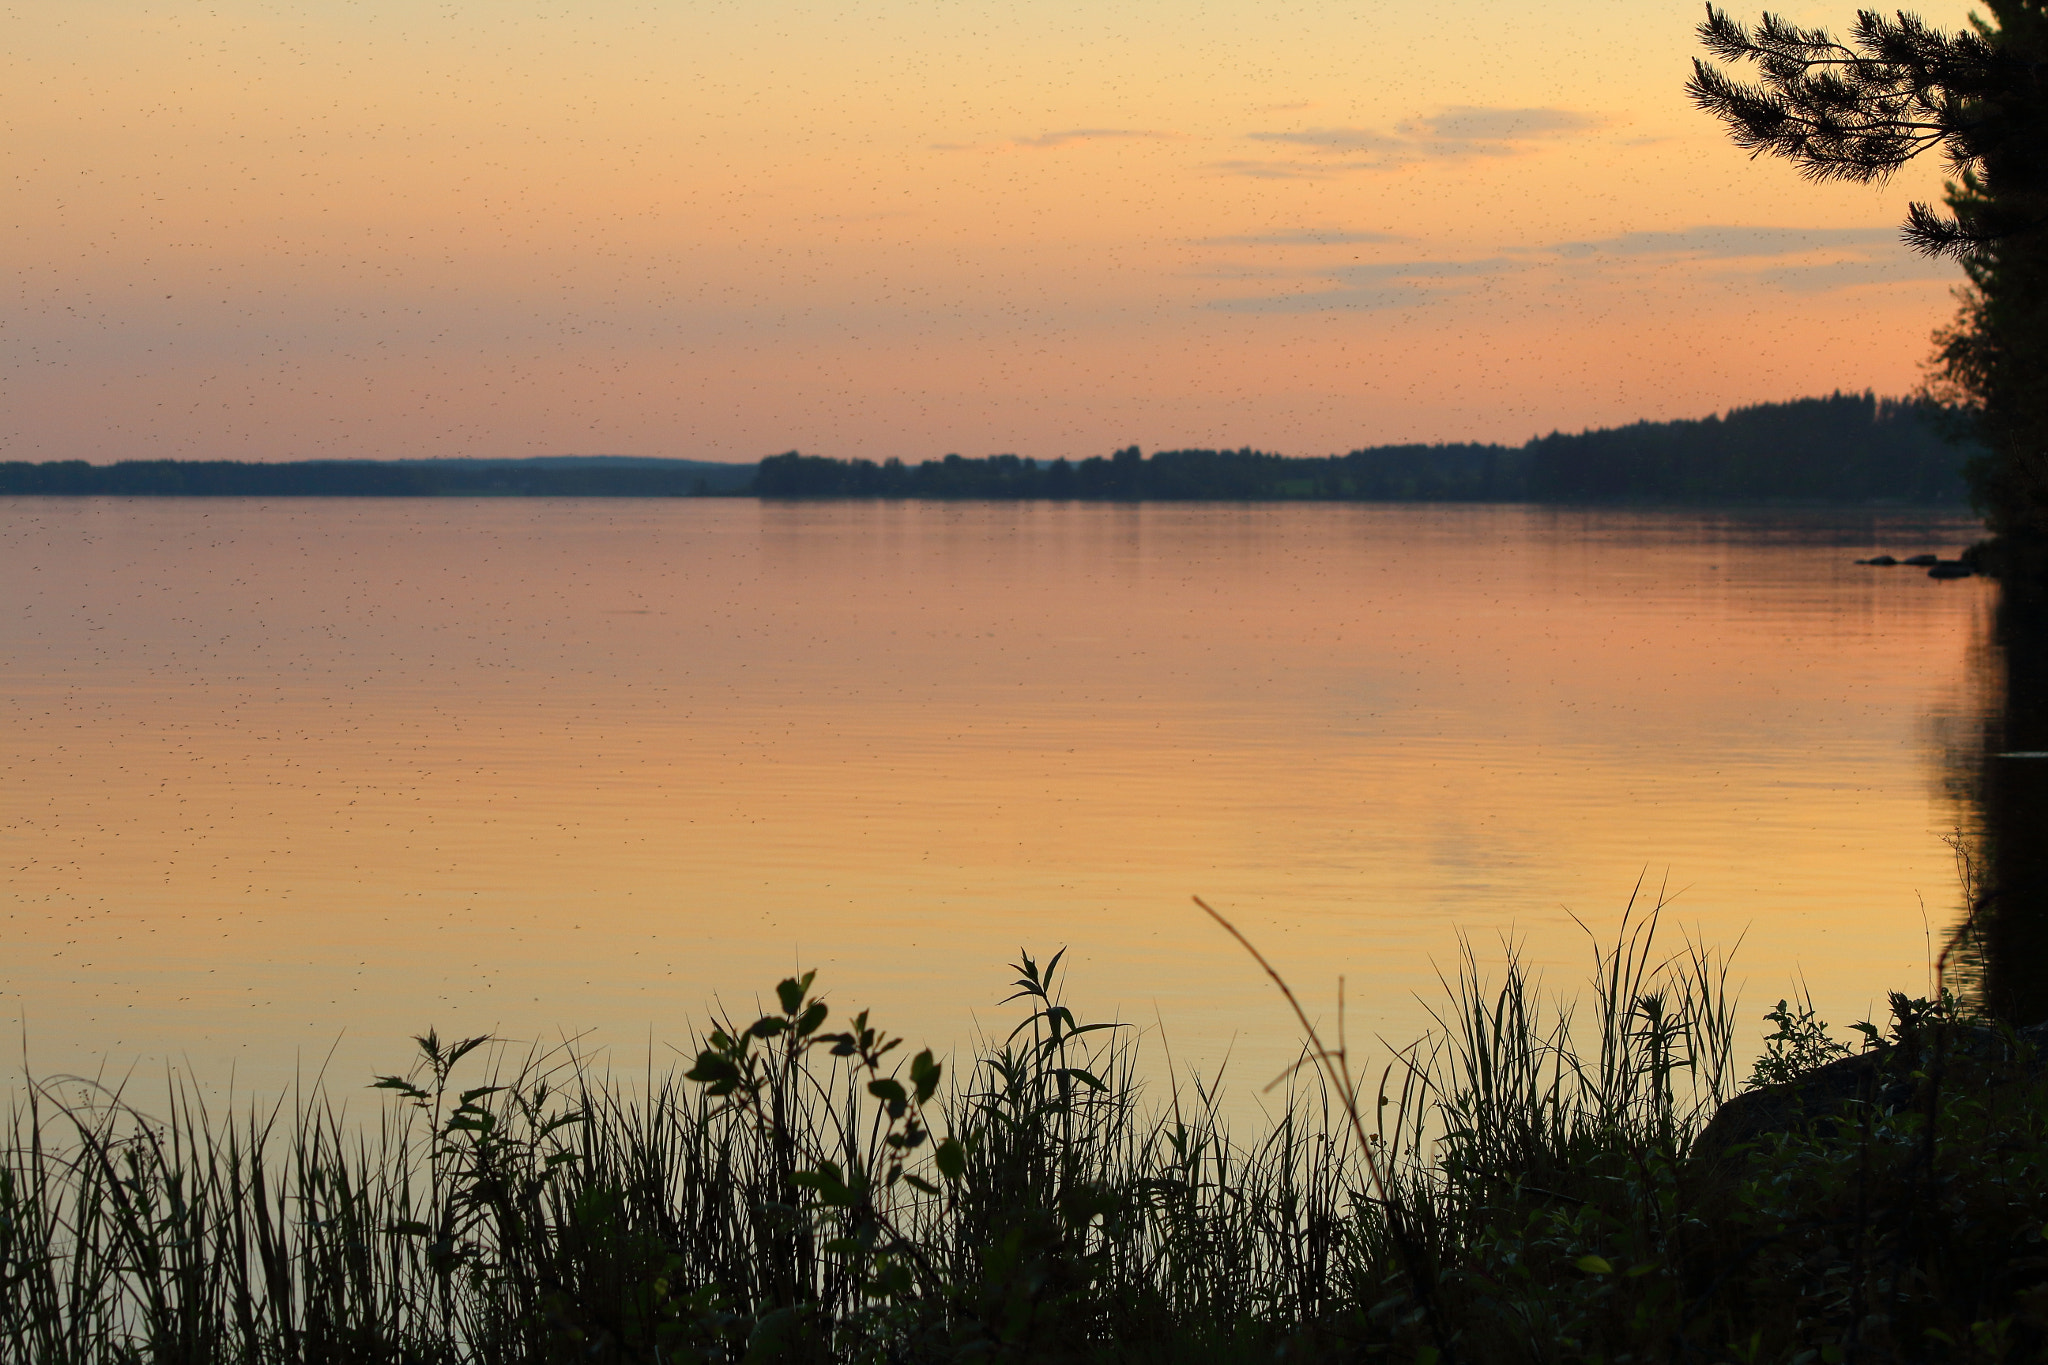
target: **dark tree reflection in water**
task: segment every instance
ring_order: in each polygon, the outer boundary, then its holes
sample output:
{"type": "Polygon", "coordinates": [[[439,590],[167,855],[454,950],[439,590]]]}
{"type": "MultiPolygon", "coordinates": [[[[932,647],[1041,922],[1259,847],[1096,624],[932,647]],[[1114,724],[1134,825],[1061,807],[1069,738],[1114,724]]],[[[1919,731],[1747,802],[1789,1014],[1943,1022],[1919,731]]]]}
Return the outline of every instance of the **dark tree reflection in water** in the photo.
{"type": "Polygon", "coordinates": [[[2020,1026],[2048,1018],[2048,552],[2035,551],[2006,566],[1984,663],[1993,704],[1985,708],[1981,747],[1965,760],[1976,767],[1970,784],[1977,809],[1977,836],[1969,846],[1976,916],[1958,945],[1969,990],[1992,1015],[2020,1026]]]}

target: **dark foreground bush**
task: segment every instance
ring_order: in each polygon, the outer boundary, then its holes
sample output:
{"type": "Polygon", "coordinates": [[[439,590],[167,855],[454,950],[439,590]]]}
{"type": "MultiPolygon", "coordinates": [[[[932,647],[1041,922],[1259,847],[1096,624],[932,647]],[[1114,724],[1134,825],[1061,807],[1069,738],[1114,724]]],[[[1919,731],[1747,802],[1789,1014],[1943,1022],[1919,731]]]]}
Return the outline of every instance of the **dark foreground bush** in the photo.
{"type": "MultiPolygon", "coordinates": [[[[11,1362],[58,1362],[1633,1361],[2039,1360],[2048,1208],[2041,1088],[2020,1040],[1975,1029],[1961,1048],[1952,1009],[1899,999],[1891,1046],[1874,1049],[1855,1095],[1691,1155],[1704,1124],[1730,1092],[1731,1019],[1721,964],[1703,950],[1656,958],[1651,921],[1601,953],[1584,1012],[1546,1001],[1512,954],[1493,985],[1466,955],[1435,1034],[1362,1079],[1342,1043],[1311,1042],[1277,1123],[1245,1140],[1197,1079],[1148,1099],[1122,1026],[1082,1023],[1057,997],[1054,960],[1019,962],[1023,1022],[949,1077],[929,1052],[909,1057],[862,1016],[835,1021],[806,978],[782,983],[770,1014],[711,1030],[687,1073],[623,1084],[560,1052],[493,1068],[485,1040],[422,1038],[415,1071],[378,1082],[395,1102],[367,1125],[322,1095],[222,1124],[175,1086],[157,1111],[116,1093],[79,1103],[75,1082],[30,1087],[0,1156],[0,1353],[11,1362]]],[[[1796,1082],[1837,1052],[1815,1020],[1782,1007],[1763,1077],[1796,1082]]]]}

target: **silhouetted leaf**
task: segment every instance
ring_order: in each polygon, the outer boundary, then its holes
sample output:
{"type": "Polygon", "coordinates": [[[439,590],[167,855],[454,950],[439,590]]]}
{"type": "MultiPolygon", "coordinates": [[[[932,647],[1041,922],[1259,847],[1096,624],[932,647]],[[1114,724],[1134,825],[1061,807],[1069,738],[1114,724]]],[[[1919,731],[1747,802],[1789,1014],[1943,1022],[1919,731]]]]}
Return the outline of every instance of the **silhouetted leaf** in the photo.
{"type": "Polygon", "coordinates": [[[910,1071],[918,1103],[923,1104],[931,1099],[940,1081],[942,1068],[934,1059],[930,1049],[925,1049],[912,1060],[910,1071]]]}
{"type": "Polygon", "coordinates": [[[740,1080],[739,1068],[726,1057],[717,1052],[707,1049],[700,1052],[695,1064],[685,1075],[687,1079],[711,1085],[734,1085],[740,1080]]]}

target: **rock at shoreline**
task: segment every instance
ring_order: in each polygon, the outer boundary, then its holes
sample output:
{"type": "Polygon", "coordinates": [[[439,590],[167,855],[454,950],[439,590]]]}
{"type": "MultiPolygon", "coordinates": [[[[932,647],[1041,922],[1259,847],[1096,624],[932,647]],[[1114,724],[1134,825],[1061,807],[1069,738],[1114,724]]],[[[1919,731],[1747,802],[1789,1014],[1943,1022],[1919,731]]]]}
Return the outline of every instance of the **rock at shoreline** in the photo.
{"type": "Polygon", "coordinates": [[[1952,579],[1972,576],[1977,570],[1967,559],[1950,560],[1942,559],[1936,555],[1923,553],[1900,559],[1888,554],[1882,554],[1854,561],[1858,565],[1884,567],[1903,565],[1928,568],[1929,578],[1952,579]]]}
{"type": "MultiPolygon", "coordinates": [[[[1898,1046],[1888,1045],[1821,1066],[1796,1080],[1747,1091],[1724,1103],[1693,1142],[1689,1159],[1700,1168],[1716,1167],[1748,1146],[1784,1133],[1810,1130],[1818,1121],[1844,1116],[1857,1103],[1895,1110],[1916,1100],[1932,1057],[1900,1055],[1898,1046]]],[[[1943,1067],[1943,1085],[1978,1090],[2037,1078],[2048,1071],[2048,1021],[2008,1033],[1986,1026],[1958,1026],[1951,1035],[1943,1067]]]]}

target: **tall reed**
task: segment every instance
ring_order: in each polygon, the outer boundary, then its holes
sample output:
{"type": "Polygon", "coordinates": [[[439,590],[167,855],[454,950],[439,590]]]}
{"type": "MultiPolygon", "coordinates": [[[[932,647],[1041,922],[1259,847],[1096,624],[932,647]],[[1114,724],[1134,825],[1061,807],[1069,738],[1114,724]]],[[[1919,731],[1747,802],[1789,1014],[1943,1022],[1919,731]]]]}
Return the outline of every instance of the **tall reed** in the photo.
{"type": "MultiPolygon", "coordinates": [[[[487,1039],[420,1036],[412,1070],[376,1082],[388,1104],[364,1121],[322,1088],[222,1121],[176,1082],[154,1101],[62,1080],[29,1085],[0,1144],[0,1354],[26,1365],[120,1362],[996,1361],[1789,1359],[1838,1328],[1836,1318],[1757,1300],[1750,1270],[1839,1214],[1688,1161],[1692,1141],[1731,1087],[1734,1027],[1723,962],[1697,945],[1660,957],[1654,912],[1626,918],[1581,1001],[1549,998],[1511,947],[1494,979],[1464,950],[1431,1034],[1360,1080],[1346,1041],[1310,1036],[1271,1125],[1246,1136],[1198,1076],[1147,1092],[1135,1032],[1115,1022],[1083,1022],[1062,999],[1058,957],[1016,963],[1017,1026],[954,1070],[856,1016],[836,1029],[809,976],[784,982],[759,1019],[714,1021],[685,1070],[620,1078],[568,1047],[518,1055],[487,1039]]],[[[1769,1154],[1777,1174],[1839,1167],[1789,1135],[1769,1154]]],[[[2008,1171],[2007,1193],[2036,1187],[2008,1171]]]]}

